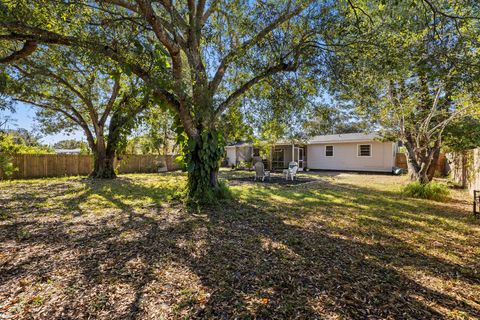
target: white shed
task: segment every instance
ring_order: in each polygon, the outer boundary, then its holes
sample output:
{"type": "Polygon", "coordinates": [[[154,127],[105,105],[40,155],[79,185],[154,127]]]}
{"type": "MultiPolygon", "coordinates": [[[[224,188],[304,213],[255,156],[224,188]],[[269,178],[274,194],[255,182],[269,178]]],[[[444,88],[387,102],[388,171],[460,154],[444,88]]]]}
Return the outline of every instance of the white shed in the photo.
{"type": "Polygon", "coordinates": [[[238,143],[238,144],[226,146],[226,151],[228,160],[228,164],[229,166],[236,165],[241,161],[249,161],[252,159],[253,153],[253,145],[250,143],[238,143]]]}

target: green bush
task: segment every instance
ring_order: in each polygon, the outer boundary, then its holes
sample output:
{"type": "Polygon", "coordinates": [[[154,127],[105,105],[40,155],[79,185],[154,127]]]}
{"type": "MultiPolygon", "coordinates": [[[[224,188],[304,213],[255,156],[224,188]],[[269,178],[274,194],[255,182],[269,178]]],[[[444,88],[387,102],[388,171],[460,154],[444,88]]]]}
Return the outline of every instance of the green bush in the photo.
{"type": "Polygon", "coordinates": [[[422,184],[417,182],[410,183],[403,188],[403,194],[407,196],[417,198],[428,199],[437,201],[441,201],[445,200],[448,196],[450,192],[447,186],[433,181],[426,184],[422,184]]]}
{"type": "Polygon", "coordinates": [[[0,181],[2,178],[8,178],[17,170],[11,161],[11,159],[8,155],[0,153],[0,181]]]}

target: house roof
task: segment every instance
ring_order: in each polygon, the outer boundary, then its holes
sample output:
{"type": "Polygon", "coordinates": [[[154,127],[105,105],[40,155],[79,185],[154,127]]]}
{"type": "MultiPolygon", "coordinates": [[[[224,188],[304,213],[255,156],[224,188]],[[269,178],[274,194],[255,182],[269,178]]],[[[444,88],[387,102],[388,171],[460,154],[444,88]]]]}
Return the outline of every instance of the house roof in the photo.
{"type": "Polygon", "coordinates": [[[55,152],[58,154],[78,154],[82,151],[81,150],[80,148],[75,148],[77,149],[55,149],[55,152]]]}
{"type": "Polygon", "coordinates": [[[238,143],[231,144],[226,146],[227,148],[240,147],[248,146],[252,146],[254,144],[251,142],[236,142],[238,143]]]}
{"type": "MultiPolygon", "coordinates": [[[[312,144],[335,143],[343,143],[362,142],[366,142],[375,140],[381,137],[376,133],[348,133],[346,134],[341,134],[323,135],[315,136],[308,140],[305,144],[312,144]]],[[[254,145],[250,142],[240,142],[226,147],[236,147],[250,146],[254,145]]],[[[291,145],[292,142],[284,140],[279,140],[275,145],[291,145]]]]}
{"type": "Polygon", "coordinates": [[[343,134],[323,135],[315,136],[308,141],[308,144],[327,143],[338,143],[359,142],[372,141],[381,137],[376,133],[346,133],[348,134],[343,134]]]}

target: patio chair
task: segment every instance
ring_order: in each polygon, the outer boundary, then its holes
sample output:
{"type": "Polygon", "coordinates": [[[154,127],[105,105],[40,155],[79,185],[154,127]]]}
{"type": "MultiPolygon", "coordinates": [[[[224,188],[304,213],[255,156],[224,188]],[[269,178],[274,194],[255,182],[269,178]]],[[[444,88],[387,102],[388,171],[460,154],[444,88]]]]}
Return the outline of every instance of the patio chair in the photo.
{"type": "Polygon", "coordinates": [[[293,181],[296,176],[297,172],[299,167],[297,162],[290,162],[288,168],[283,171],[284,176],[286,180],[290,179],[293,181]]]}
{"type": "Polygon", "coordinates": [[[255,175],[254,180],[255,182],[257,179],[261,179],[263,182],[266,177],[270,180],[270,171],[266,171],[264,166],[263,162],[256,162],[254,166],[255,171],[255,175]]]}

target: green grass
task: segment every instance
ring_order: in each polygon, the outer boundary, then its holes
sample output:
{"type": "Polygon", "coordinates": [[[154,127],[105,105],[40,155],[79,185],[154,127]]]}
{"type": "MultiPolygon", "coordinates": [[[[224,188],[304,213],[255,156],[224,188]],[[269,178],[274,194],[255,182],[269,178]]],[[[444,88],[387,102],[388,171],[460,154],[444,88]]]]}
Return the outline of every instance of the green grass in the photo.
{"type": "Polygon", "coordinates": [[[302,174],[299,178],[309,182],[292,185],[248,181],[253,172],[227,171],[221,172],[221,177],[230,187],[232,199],[201,210],[192,211],[175,197],[186,182],[183,173],[123,175],[115,181],[90,181],[81,177],[0,182],[0,313],[19,319],[37,318],[158,319],[254,319],[362,319],[366,318],[399,319],[476,319],[480,317],[480,248],[480,222],[472,217],[468,193],[452,189],[448,202],[411,198],[404,194],[405,178],[396,176],[325,173],[302,174]]]}

